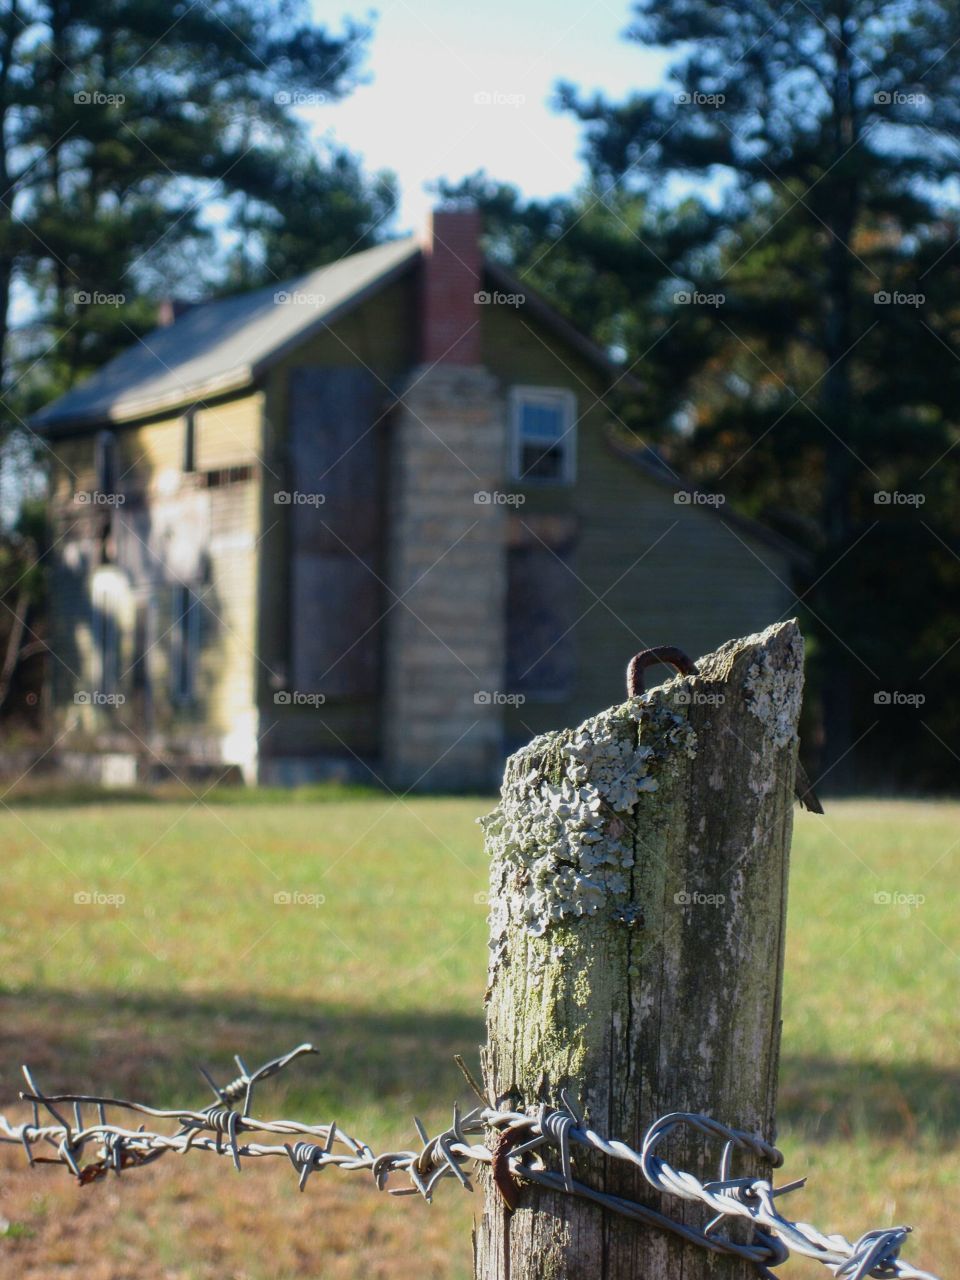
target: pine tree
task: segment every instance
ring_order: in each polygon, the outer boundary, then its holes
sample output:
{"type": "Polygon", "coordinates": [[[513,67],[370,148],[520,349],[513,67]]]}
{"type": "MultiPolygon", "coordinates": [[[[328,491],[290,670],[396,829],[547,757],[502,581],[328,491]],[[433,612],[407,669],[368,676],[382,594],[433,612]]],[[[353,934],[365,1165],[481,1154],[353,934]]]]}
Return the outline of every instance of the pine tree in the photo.
{"type": "Polygon", "coordinates": [[[957,392],[960,361],[956,353],[957,231],[951,193],[960,127],[960,69],[950,51],[960,39],[960,10],[943,0],[816,0],[795,6],[755,0],[733,7],[710,0],[642,1],[634,9],[631,40],[677,51],[668,88],[634,95],[617,105],[561,87],[559,101],[583,121],[593,182],[602,190],[641,197],[670,209],[669,192],[686,190],[722,216],[704,218],[702,244],[676,263],[664,258],[661,290],[649,290],[641,305],[677,319],[670,294],[724,296],[723,305],[686,306],[670,341],[694,432],[689,456],[709,478],[754,506],[799,513],[819,559],[807,603],[819,653],[831,783],[850,783],[851,746],[874,718],[871,692],[913,668],[916,678],[946,649],[959,612],[955,593],[957,392]],[[885,509],[874,498],[893,489],[929,498],[922,508],[885,509]]]}
{"type": "Polygon", "coordinates": [[[370,243],[392,202],[389,182],[367,182],[352,157],[336,151],[321,166],[295,113],[300,104],[336,99],[351,89],[369,30],[348,22],[337,36],[311,23],[306,6],[279,1],[217,0],[198,5],[180,0],[12,0],[0,24],[0,281],[0,350],[6,426],[128,344],[153,323],[157,298],[170,293],[208,291],[230,283],[263,283],[291,265],[298,271],[321,262],[353,241],[370,243]],[[10,335],[12,296],[18,286],[27,320],[10,335]],[[23,384],[17,379],[43,355],[23,384]]]}

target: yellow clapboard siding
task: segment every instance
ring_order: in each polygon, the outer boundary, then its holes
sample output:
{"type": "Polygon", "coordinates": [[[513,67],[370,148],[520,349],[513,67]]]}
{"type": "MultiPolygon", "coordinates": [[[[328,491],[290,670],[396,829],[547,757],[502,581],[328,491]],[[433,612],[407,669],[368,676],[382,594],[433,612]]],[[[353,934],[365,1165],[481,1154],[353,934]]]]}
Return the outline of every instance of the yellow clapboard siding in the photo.
{"type": "Polygon", "coordinates": [[[118,429],[115,434],[118,457],[118,480],[120,489],[134,489],[148,485],[156,475],[181,468],[184,445],[184,423],[182,417],[175,416],[130,429],[118,429]]]}
{"type": "Polygon", "coordinates": [[[261,427],[263,396],[257,392],[211,407],[199,407],[196,411],[196,465],[198,470],[213,470],[230,466],[257,463],[261,452],[261,427]]]}
{"type": "MultiPolygon", "coordinates": [[[[676,644],[696,657],[728,639],[761,628],[779,617],[790,605],[790,568],[783,553],[725,524],[721,515],[704,507],[676,504],[670,487],[644,474],[609,448],[608,434],[616,419],[600,398],[615,376],[602,374],[520,308],[488,307],[483,314],[483,358],[505,387],[520,384],[568,388],[577,398],[577,481],[569,487],[508,486],[526,499],[518,509],[519,518],[551,514],[573,516],[579,530],[570,563],[569,589],[572,594],[572,638],[576,653],[574,685],[566,699],[506,708],[507,733],[526,739],[534,733],[574,723],[625,696],[624,669],[634,651],[659,644],[676,644]]],[[[655,683],[669,674],[659,668],[650,674],[655,683]]]]}

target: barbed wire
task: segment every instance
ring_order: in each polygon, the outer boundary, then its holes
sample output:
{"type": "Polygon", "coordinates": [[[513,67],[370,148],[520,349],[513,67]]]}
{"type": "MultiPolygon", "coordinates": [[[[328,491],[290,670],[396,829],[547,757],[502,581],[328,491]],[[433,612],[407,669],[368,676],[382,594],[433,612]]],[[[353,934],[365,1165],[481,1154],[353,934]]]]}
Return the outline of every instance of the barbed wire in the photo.
{"type": "Polygon", "coordinates": [[[82,1185],[156,1160],[171,1152],[203,1151],[230,1158],[239,1172],[242,1158],[282,1157],[293,1165],[302,1191],[311,1175],[329,1168],[370,1173],[378,1189],[394,1195],[419,1195],[429,1202],[438,1183],[452,1177],[467,1191],[473,1191],[470,1166],[491,1166],[494,1182],[511,1210],[524,1183],[587,1199],[611,1211],[718,1253],[739,1256],[767,1277],[794,1253],[816,1260],[842,1280],[863,1280],[867,1277],[938,1280],[898,1257],[911,1228],[904,1226],[868,1231],[855,1241],[783,1217],[774,1201],[805,1184],[805,1178],[775,1188],[768,1178],[732,1176],[734,1152],[747,1153],[778,1169],[784,1161],[780,1151],[760,1138],[701,1114],[677,1112],[662,1117],[647,1130],[639,1152],[620,1140],[603,1137],[590,1127],[570,1094],[561,1090],[559,1107],[541,1105],[528,1111],[504,1111],[492,1106],[460,1058],[456,1059],[482,1104],[463,1115],[455,1103],[452,1125],[431,1139],[418,1118],[413,1118],[421,1148],[376,1154],[367,1143],[351,1137],[335,1123],[307,1124],[296,1120],[255,1118],[251,1113],[255,1086],[281,1071],[298,1057],[318,1052],[312,1045],[302,1044],[251,1072],[237,1056],[238,1076],[221,1087],[201,1068],[216,1100],[202,1109],[163,1109],[106,1095],[44,1094],[27,1067],[22,1068],[28,1087],[19,1097],[32,1105],[32,1123],[13,1124],[0,1114],[0,1142],[21,1144],[31,1165],[46,1163],[66,1166],[82,1185]],[[665,1195],[703,1203],[715,1215],[703,1230],[670,1218],[649,1206],[590,1187],[573,1176],[575,1145],[636,1166],[650,1185],[665,1195]],[[723,1146],[718,1178],[706,1182],[669,1164],[656,1150],[673,1132],[688,1127],[723,1146]],[[170,1134],[107,1121],[108,1108],[178,1123],[170,1134]],[[753,1240],[743,1244],[719,1233],[738,1217],[754,1224],[753,1240]],[[254,1134],[291,1139],[277,1144],[248,1140],[254,1134]],[[409,1185],[391,1188],[387,1183],[392,1176],[406,1175],[409,1185]],[[544,1163],[548,1151],[559,1157],[559,1171],[544,1163]],[[96,1120],[88,1124],[83,1108],[94,1108],[96,1120]],[[55,1150],[54,1156],[36,1154],[36,1148],[55,1150]],[[41,1107],[54,1119],[41,1124],[41,1107]],[[473,1143],[471,1137],[484,1134],[487,1140],[473,1143]],[[72,1120],[59,1108],[72,1107],[72,1120]]]}

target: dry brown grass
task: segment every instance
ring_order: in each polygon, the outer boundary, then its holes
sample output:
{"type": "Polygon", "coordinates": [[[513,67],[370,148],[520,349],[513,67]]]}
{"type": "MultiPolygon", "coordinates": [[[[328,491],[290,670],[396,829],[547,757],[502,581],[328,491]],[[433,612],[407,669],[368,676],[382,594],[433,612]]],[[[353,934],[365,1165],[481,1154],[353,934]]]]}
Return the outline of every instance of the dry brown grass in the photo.
{"type": "MultiPolygon", "coordinates": [[[[259,1111],[340,1122],[378,1148],[413,1145],[412,1114],[442,1125],[454,1096],[468,1101],[451,1055],[473,1052],[481,1033],[485,953],[485,911],[473,898],[485,885],[475,801],[345,798],[329,805],[235,804],[211,810],[172,804],[27,808],[0,817],[7,862],[0,950],[0,1109],[20,1118],[18,1064],[27,1057],[44,1087],[99,1089],[167,1103],[207,1101],[195,1062],[227,1076],[235,1050],[252,1063],[308,1039],[324,1049],[263,1090],[259,1111]],[[283,887],[323,890],[327,902],[318,910],[275,907],[272,893],[283,887]],[[76,888],[125,891],[122,909],[93,909],[73,904],[76,888]]],[[[800,814],[794,851],[781,1106],[786,1175],[810,1174],[810,1187],[783,1203],[787,1211],[848,1235],[897,1220],[918,1226],[908,1257],[947,1278],[960,1270],[960,1044],[956,997],[960,968],[956,905],[958,805],[829,805],[825,821],[800,814]],[[876,890],[925,894],[923,907],[903,911],[874,904],[876,890]]],[[[197,1153],[79,1189],[57,1168],[28,1169],[17,1148],[0,1148],[0,1276],[30,1280],[281,1280],[305,1277],[461,1278],[471,1273],[470,1223],[476,1199],[445,1185],[433,1205],[378,1195],[360,1175],[315,1174],[301,1196],[285,1162],[251,1162],[239,1177],[226,1162],[197,1153]]],[[[790,1262],[783,1275],[800,1278],[823,1274],[813,1263],[790,1262]]]]}

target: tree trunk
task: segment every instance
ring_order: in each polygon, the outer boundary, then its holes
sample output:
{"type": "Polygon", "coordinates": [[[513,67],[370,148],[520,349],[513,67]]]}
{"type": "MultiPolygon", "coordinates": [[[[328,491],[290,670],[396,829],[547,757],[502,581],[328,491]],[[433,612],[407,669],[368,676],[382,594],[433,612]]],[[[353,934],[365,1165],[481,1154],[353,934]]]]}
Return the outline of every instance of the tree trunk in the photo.
{"type": "MultiPolygon", "coordinates": [[[[500,807],[485,821],[491,865],[491,931],[485,1084],[498,1106],[521,1109],[559,1101],[559,1089],[568,1087],[596,1131],[638,1147],[649,1124],[671,1110],[699,1111],[773,1141],[787,873],[802,680],[802,639],[794,621],[725,645],[699,661],[697,675],[678,678],[570,729],[540,736],[507,762],[500,807]]],[[[754,1268],[625,1220],[585,1201],[525,1185],[511,1214],[488,1177],[484,1212],[474,1240],[477,1280],[529,1280],[533,1277],[650,1280],[753,1279],[754,1268]]],[[[677,1219],[703,1227],[711,1215],[698,1205],[654,1193],[634,1167],[576,1148],[574,1177],[596,1188],[642,1201],[677,1219]]],[[[704,1180],[715,1176],[720,1150],[692,1137],[672,1140],[666,1158],[704,1180]]],[[[734,1174],[768,1172],[743,1158],[734,1174]]]]}
{"type": "Polygon", "coordinates": [[[30,602],[30,591],[28,587],[22,587],[14,610],[2,665],[0,665],[0,714],[5,706],[14,675],[21,659],[23,638],[26,630],[26,620],[30,602]]]}
{"type": "Polygon", "coordinates": [[[854,781],[854,761],[849,751],[854,741],[851,653],[838,637],[845,635],[848,623],[847,590],[843,577],[829,573],[852,540],[852,509],[855,484],[854,465],[860,468],[852,387],[854,335],[854,271],[857,264],[851,247],[861,214],[861,193],[855,162],[845,165],[844,158],[854,154],[861,134],[856,102],[856,71],[850,46],[853,39],[848,4],[841,3],[836,14],[841,29],[832,44],[835,63],[832,91],[832,145],[824,177],[831,186],[825,224],[830,236],[826,251],[824,301],[825,370],[820,398],[820,414],[827,428],[822,521],[825,538],[815,597],[821,627],[824,753],[831,789],[849,791],[854,781]]]}

